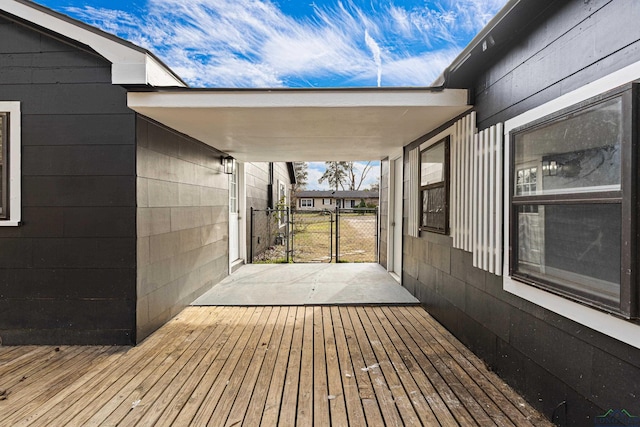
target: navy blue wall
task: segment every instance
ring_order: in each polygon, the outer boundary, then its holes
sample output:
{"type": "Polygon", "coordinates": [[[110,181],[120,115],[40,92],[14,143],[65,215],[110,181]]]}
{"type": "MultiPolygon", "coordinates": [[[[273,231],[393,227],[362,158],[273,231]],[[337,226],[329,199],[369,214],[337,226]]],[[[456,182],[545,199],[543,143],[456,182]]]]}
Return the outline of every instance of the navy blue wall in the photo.
{"type": "MultiPolygon", "coordinates": [[[[501,278],[473,267],[471,254],[452,248],[451,237],[422,232],[420,238],[404,237],[404,253],[403,284],[420,299],[432,314],[545,415],[560,425],[594,426],[594,417],[612,409],[626,409],[634,415],[640,415],[640,350],[604,335],[503,291],[501,278]]],[[[494,59],[467,81],[451,77],[458,87],[468,87],[474,91],[479,130],[508,119],[632,63],[640,60],[640,1],[573,0],[556,2],[535,22],[528,22],[529,32],[494,59]]]]}
{"type": "Polygon", "coordinates": [[[126,107],[126,90],[111,84],[111,65],[97,55],[0,16],[0,100],[22,102],[22,209],[23,225],[19,227],[0,227],[0,336],[3,344],[49,343],[62,344],[131,344],[134,339],[136,276],[135,114],[126,107]]]}

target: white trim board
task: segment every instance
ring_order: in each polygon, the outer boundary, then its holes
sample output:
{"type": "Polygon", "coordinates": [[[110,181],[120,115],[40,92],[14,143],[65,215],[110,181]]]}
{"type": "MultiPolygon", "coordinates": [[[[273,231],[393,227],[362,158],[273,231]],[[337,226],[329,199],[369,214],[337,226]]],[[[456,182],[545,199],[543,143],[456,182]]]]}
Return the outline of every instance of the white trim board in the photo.
{"type": "MultiPolygon", "coordinates": [[[[514,280],[509,277],[508,255],[503,259],[503,289],[508,292],[553,312],[634,347],[640,348],[640,326],[593,308],[572,301],[514,280]]],[[[504,174],[505,180],[511,179],[510,172],[510,152],[509,133],[519,127],[613,89],[636,80],[640,79],[640,62],[636,62],[617,71],[519,115],[505,122],[504,131],[504,174]]],[[[510,225],[508,220],[509,216],[509,193],[504,191],[504,231],[503,248],[509,248],[509,237],[510,225]]]]}
{"type": "Polygon", "coordinates": [[[0,101],[0,112],[9,112],[9,182],[8,186],[9,190],[9,219],[5,220],[0,220],[0,227],[9,226],[19,226],[21,219],[21,113],[19,101],[0,101]]]}

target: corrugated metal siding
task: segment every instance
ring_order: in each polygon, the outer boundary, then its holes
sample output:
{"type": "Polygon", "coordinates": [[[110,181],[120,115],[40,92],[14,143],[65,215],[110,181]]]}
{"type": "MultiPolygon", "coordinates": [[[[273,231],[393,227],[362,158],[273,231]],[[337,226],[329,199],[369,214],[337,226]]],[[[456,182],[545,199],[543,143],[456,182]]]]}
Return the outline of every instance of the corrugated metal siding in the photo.
{"type": "Polygon", "coordinates": [[[495,125],[476,134],[476,114],[473,112],[456,122],[451,150],[452,154],[451,159],[452,166],[451,179],[451,199],[452,209],[451,214],[453,247],[473,253],[473,265],[497,275],[501,275],[502,253],[502,208],[502,124],[495,125]]]}

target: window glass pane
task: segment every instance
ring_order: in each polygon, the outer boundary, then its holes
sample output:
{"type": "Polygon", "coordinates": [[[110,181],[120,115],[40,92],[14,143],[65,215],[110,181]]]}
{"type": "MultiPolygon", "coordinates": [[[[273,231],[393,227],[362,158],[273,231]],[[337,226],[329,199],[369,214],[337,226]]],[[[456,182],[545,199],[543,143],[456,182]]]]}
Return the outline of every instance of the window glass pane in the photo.
{"type": "Polygon", "coordinates": [[[559,194],[576,192],[620,190],[621,176],[620,154],[622,134],[622,99],[617,97],[554,122],[516,135],[514,149],[515,195],[538,194],[559,194]],[[534,187],[528,187],[526,172],[531,170],[538,171],[534,187]]]}
{"type": "Polygon", "coordinates": [[[441,142],[429,148],[421,153],[421,186],[423,186],[444,181],[445,144],[441,142]]]}
{"type": "Polygon", "coordinates": [[[445,192],[444,185],[440,187],[432,188],[422,191],[422,219],[421,226],[433,229],[444,231],[446,226],[445,192]]]}
{"type": "Polygon", "coordinates": [[[526,205],[518,207],[518,227],[517,272],[548,280],[558,284],[565,291],[585,296],[592,296],[618,305],[620,299],[621,233],[621,206],[617,204],[579,204],[575,205],[526,205]]]}

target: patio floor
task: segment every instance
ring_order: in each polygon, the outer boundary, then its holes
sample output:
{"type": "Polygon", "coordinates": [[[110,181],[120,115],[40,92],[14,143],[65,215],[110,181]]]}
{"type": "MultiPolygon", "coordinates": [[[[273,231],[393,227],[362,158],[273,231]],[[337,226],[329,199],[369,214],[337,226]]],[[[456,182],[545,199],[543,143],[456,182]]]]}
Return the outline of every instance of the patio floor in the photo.
{"type": "Polygon", "coordinates": [[[256,305],[332,305],[350,304],[354,305],[375,304],[419,304],[418,300],[403,287],[378,263],[302,263],[300,264],[249,264],[241,267],[192,303],[192,305],[229,305],[233,306],[256,305]]]}
{"type": "Polygon", "coordinates": [[[418,306],[259,306],[255,307],[189,307],[137,347],[0,347],[0,425],[27,426],[155,425],[272,426],[328,426],[438,425],[449,426],[539,426],[550,425],[518,395],[418,306]]]}

